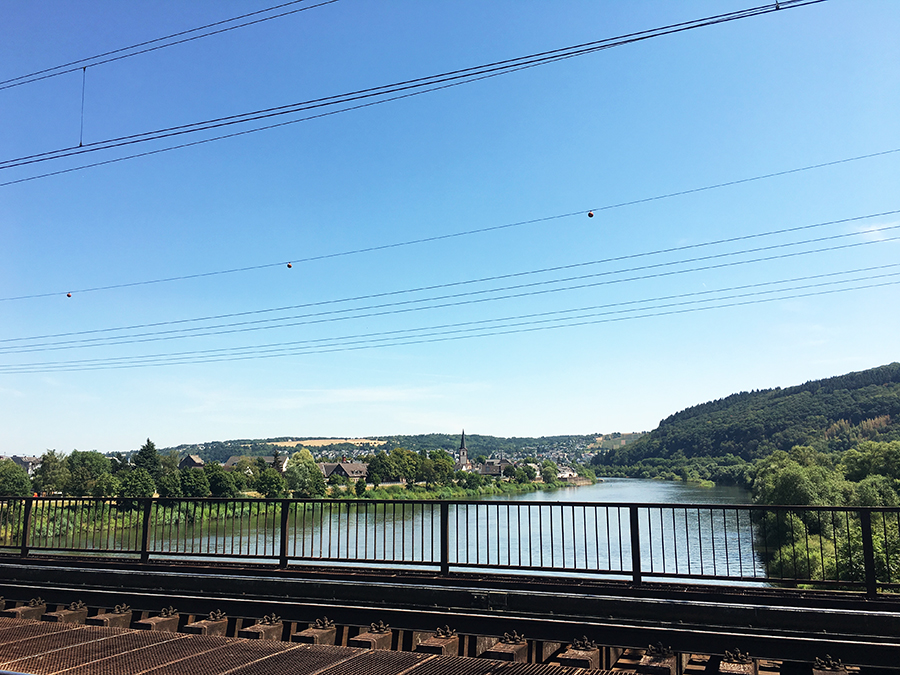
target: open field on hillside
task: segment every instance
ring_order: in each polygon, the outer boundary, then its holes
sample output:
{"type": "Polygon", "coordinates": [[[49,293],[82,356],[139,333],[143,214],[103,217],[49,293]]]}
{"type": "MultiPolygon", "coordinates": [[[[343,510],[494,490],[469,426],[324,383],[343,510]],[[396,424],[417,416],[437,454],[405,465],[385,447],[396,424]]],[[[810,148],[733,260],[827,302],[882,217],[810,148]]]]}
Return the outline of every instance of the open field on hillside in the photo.
{"type": "Polygon", "coordinates": [[[318,439],[298,441],[291,441],[273,442],[272,445],[283,447],[295,447],[299,446],[312,447],[323,447],[331,445],[347,443],[359,446],[366,445],[374,445],[378,446],[386,443],[386,441],[380,440],[372,440],[364,439],[318,439]]]}

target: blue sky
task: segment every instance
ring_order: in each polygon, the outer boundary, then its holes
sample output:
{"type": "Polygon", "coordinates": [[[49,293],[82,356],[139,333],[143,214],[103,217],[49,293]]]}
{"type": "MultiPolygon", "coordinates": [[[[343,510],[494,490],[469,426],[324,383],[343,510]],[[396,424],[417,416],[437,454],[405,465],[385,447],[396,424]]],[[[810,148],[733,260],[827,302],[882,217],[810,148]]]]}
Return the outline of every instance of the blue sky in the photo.
{"type": "MultiPolygon", "coordinates": [[[[347,436],[466,431],[508,436],[648,430],[677,409],[740,391],[795,384],[898,360],[900,227],[899,203],[900,150],[900,4],[889,1],[831,1],[648,40],[487,80],[231,139],[0,187],[0,454],[38,454],[47,449],[133,450],[150,436],[160,447],[212,440],[282,436],[347,436]],[[617,208],[603,207],[876,153],[875,157],[617,208]],[[337,257],[323,256],[501,226],[512,227],[337,257]],[[249,267],[260,269],[160,283],[143,282],[249,267]],[[140,366],[159,357],[169,365],[140,366]]],[[[341,0],[304,12],[112,63],[0,91],[0,161],[85,143],[377,86],[751,7],[737,2],[380,2],[341,0]]],[[[0,80],[268,7],[263,2],[36,2],[0,8],[0,80]]],[[[78,165],[80,161],[66,159],[0,170],[0,184],[78,165]]],[[[91,162],[166,146],[159,142],[89,156],[91,162]]]]}

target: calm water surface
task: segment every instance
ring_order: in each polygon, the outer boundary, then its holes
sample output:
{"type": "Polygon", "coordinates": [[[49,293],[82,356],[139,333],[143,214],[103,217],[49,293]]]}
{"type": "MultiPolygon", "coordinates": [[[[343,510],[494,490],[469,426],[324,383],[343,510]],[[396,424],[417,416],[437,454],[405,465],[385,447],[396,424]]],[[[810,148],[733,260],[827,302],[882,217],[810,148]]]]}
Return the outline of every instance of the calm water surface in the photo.
{"type": "Polygon", "coordinates": [[[513,501],[540,501],[617,503],[692,504],[750,504],[750,493],[742,488],[726,486],[702,487],[698,485],[675,481],[623,478],[604,478],[602,483],[586,486],[563,488],[555,490],[535,492],[496,498],[513,501]]]}

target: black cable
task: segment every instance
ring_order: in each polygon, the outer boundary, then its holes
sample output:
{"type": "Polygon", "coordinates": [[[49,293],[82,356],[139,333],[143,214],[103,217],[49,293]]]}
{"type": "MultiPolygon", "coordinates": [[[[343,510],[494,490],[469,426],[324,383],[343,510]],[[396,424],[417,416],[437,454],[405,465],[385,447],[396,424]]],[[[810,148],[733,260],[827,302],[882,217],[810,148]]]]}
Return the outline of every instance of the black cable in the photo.
{"type": "Polygon", "coordinates": [[[500,296],[472,299],[456,300],[473,296],[607,276],[630,271],[636,271],[709,260],[815,242],[835,239],[881,231],[899,229],[900,224],[863,233],[852,233],[787,244],[782,244],[665,263],[661,263],[623,270],[610,271],[558,280],[530,283],[513,286],[384,304],[313,313],[303,315],[212,326],[105,337],[2,347],[0,353],[13,354],[165,341],[188,338],[216,336],[358,319],[469,305],[576,290],[601,286],[677,275],[802,256],[900,240],[900,236],[746,260],[733,261],[693,268],[651,274],[621,279],[607,280],[557,288],[527,291],[500,296]],[[442,304],[413,307],[409,305],[450,299],[442,304]],[[369,312],[363,314],[345,315],[352,312],[369,312]]]}
{"type": "MultiPolygon", "coordinates": [[[[121,331],[224,319],[301,309],[436,290],[560,271],[641,258],[669,253],[679,252],[818,228],[830,225],[842,224],[900,213],[900,209],[889,211],[758,233],[662,249],[564,265],[466,280],[377,293],[270,308],[222,314],[117,327],[12,338],[0,339],[0,346],[4,343],[121,331]]],[[[818,240],[808,240],[802,244],[818,240]]]]}
{"type": "MultiPolygon", "coordinates": [[[[193,360],[177,359],[162,361],[163,355],[139,357],[119,357],[119,362],[95,363],[102,360],[84,360],[80,362],[49,362],[0,367],[0,374],[15,374],[49,372],[71,372],[131,368],[159,365],[190,365],[219,362],[351,351],[383,347],[391,347],[524,333],[563,328],[571,328],[645,318],[650,318],[716,309],[724,309],[784,300],[821,296],[866,289],[898,285],[900,280],[875,284],[802,293],[707,306],[683,308],[701,302],[719,301],[726,298],[675,303],[642,309],[602,313],[592,316],[605,316],[635,311],[664,310],[641,314],[598,319],[589,316],[581,317],[570,317],[569,322],[546,325],[546,321],[522,323],[496,327],[492,329],[478,328],[448,331],[405,338],[400,337],[391,342],[383,340],[361,340],[349,343],[309,348],[302,351],[296,349],[269,351],[247,354],[209,356],[193,360]],[[124,358],[131,358],[130,362],[120,362],[124,358]]],[[[745,297],[756,298],[772,292],[742,294],[733,298],[745,297]]],[[[860,280],[847,280],[848,284],[860,280]]]]}
{"type": "Polygon", "coordinates": [[[301,3],[308,0],[292,0],[282,4],[213,23],[109,51],[90,57],[80,59],[13,78],[0,81],[0,90],[7,89],[73,72],[83,68],[96,66],[169,47],[282,17],[336,2],[339,0],[326,0],[310,6],[288,11],[275,15],[218,30],[127,54],[122,54],[125,52],[218,26],[301,3]],[[113,58],[105,58],[116,54],[113,58]]]}
{"type": "MultiPolygon", "coordinates": [[[[581,312],[593,312],[597,310],[703,296],[814,280],[880,269],[897,268],[900,264],[882,266],[822,274],[775,281],[747,284],[729,288],[691,292],[649,299],[635,300],[562,310],[557,310],[499,318],[485,319],[417,328],[403,329],[329,338],[322,338],[257,345],[208,349],[143,356],[110,357],[54,362],[41,362],[33,365],[115,362],[140,358],[144,359],[192,356],[200,354],[229,353],[252,350],[257,354],[283,348],[367,338],[402,335],[429,330],[439,330],[539,318],[581,312]]],[[[835,281],[823,282],[791,288],[774,289],[755,293],[761,294],[782,293],[788,291],[822,287],[899,276],[899,272],[835,281]]],[[[726,296],[706,299],[700,301],[707,302],[746,296],[726,296]]],[[[566,321],[594,315],[587,315],[563,317],[566,321]]],[[[631,311],[644,311],[639,308],[631,311]]]]}
{"type": "MultiPolygon", "coordinates": [[[[574,216],[583,216],[587,211],[600,212],[691,194],[822,168],[898,153],[900,148],[888,150],[801,167],[684,190],[577,211],[510,223],[469,230],[327,254],[299,258],[257,265],[149,280],[70,290],[71,293],[87,293],[188,280],[285,266],[289,262],[298,264],[379,251],[432,242],[552,221],[574,216]]],[[[68,291],[57,291],[45,293],[2,297],[0,302],[42,298],[62,295],[68,291]]],[[[896,213],[900,211],[888,211],[883,213],[857,217],[861,219],[896,213]]],[[[831,224],[844,221],[832,221],[824,224],[831,224]]],[[[676,248],[667,251],[682,250],[676,248]]],[[[749,237],[765,235],[750,235],[749,237]]]]}
{"type": "MultiPolygon", "coordinates": [[[[774,6],[767,5],[648,30],[490,63],[342,94],[264,109],[100,141],[78,148],[69,148],[0,161],[0,170],[103,150],[230,126],[330,106],[343,104],[425,87],[429,91],[509,73],[652,38],[769,13],[776,10],[774,6]]],[[[790,5],[784,4],[782,8],[816,4],[826,0],[795,0],[790,5]]],[[[365,107],[371,103],[342,110],[338,112],[365,107]]],[[[220,140],[233,135],[226,135],[205,141],[220,140]]],[[[310,116],[290,123],[312,119],[319,116],[310,116]]],[[[266,129],[282,125],[269,125],[266,129]]],[[[406,97],[400,96],[388,100],[406,97]]]]}

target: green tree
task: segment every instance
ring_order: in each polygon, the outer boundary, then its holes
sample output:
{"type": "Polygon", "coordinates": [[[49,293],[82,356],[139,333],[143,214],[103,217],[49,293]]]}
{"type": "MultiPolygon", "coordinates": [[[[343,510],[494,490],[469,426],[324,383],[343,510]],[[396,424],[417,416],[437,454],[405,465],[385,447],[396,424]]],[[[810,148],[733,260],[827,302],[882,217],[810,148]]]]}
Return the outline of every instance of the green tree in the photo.
{"type": "Polygon", "coordinates": [[[176,499],[183,496],[181,477],[181,471],[177,470],[164,474],[157,483],[157,490],[160,497],[176,499]]]}
{"type": "Polygon", "coordinates": [[[145,468],[137,467],[123,476],[121,480],[119,495],[123,497],[134,498],[152,497],[156,490],[155,482],[149,472],[145,468]]]}
{"type": "Polygon", "coordinates": [[[549,485],[555,485],[559,483],[558,474],[559,470],[557,464],[550,460],[545,460],[542,464],[542,469],[541,474],[543,482],[549,485]]]}
{"type": "Polygon", "coordinates": [[[255,489],[256,481],[261,471],[257,463],[254,459],[247,457],[241,457],[233,466],[230,473],[232,474],[235,485],[239,490],[246,490],[255,489]]]}
{"type": "Polygon", "coordinates": [[[418,454],[409,450],[399,447],[397,447],[391,450],[389,457],[392,470],[396,472],[396,478],[401,479],[408,484],[412,484],[415,480],[418,473],[419,466],[421,459],[418,454]]]}
{"type": "Polygon", "coordinates": [[[277,498],[285,496],[287,485],[283,476],[276,470],[272,468],[268,468],[261,473],[257,481],[256,490],[268,498],[277,498]]]}
{"type": "Polygon", "coordinates": [[[900,480],[900,441],[884,442],[864,441],[855,448],[844,453],[841,458],[841,462],[848,479],[859,482],[869,475],[881,475],[900,480]]]}
{"type": "Polygon", "coordinates": [[[4,459],[0,461],[0,496],[9,497],[23,497],[32,495],[32,489],[31,482],[25,470],[10,459],[4,459]]]}
{"type": "Polygon", "coordinates": [[[389,482],[395,480],[398,473],[397,469],[387,452],[379,451],[373,458],[368,467],[368,479],[376,488],[380,483],[389,482]]]}
{"type": "Polygon", "coordinates": [[[178,470],[179,459],[178,452],[174,450],[172,450],[167,453],[159,455],[160,469],[161,467],[161,474],[164,475],[172,472],[178,470]]]}
{"type": "Polygon", "coordinates": [[[435,469],[435,461],[429,458],[425,458],[420,461],[416,478],[418,481],[423,482],[429,487],[435,485],[437,482],[437,473],[435,469]]]}
{"type": "Polygon", "coordinates": [[[840,470],[830,468],[831,459],[805,446],[795,448],[789,453],[782,451],[776,451],[757,464],[756,477],[753,484],[754,499],[760,503],[786,505],[845,505],[853,487],[845,480],[840,470]]]}
{"type": "Polygon", "coordinates": [[[444,485],[451,485],[454,472],[455,462],[453,458],[445,451],[439,449],[432,451],[429,455],[429,459],[434,462],[435,481],[439,484],[444,485]]]}
{"type": "Polygon", "coordinates": [[[515,478],[516,474],[516,467],[511,464],[504,466],[502,473],[504,477],[511,478],[515,478]]]}
{"type": "Polygon", "coordinates": [[[366,479],[362,478],[358,478],[356,482],[354,488],[355,494],[359,497],[364,497],[367,489],[366,484],[366,479]]]}
{"type": "Polygon", "coordinates": [[[344,486],[349,484],[349,479],[344,475],[334,471],[328,479],[327,483],[332,486],[344,486]]]}
{"type": "Polygon", "coordinates": [[[292,491],[294,498],[316,498],[324,496],[326,492],[326,485],[324,477],[308,449],[304,448],[292,455],[288,461],[284,477],[288,488],[292,491]]]}
{"type": "Polygon", "coordinates": [[[91,493],[92,497],[101,498],[114,496],[120,493],[121,488],[120,481],[109,472],[100,475],[95,481],[92,487],[91,493]]]}
{"type": "Polygon", "coordinates": [[[95,451],[80,451],[75,450],[66,458],[66,466],[70,474],[65,485],[64,492],[69,495],[82,496],[92,493],[93,486],[99,476],[105,473],[110,473],[111,464],[108,458],[95,451]]]}
{"type": "Polygon", "coordinates": [[[69,479],[69,473],[66,464],[66,457],[55,450],[49,450],[42,455],[40,466],[36,469],[33,480],[35,490],[40,493],[46,493],[63,492],[69,479]]]}
{"type": "Polygon", "coordinates": [[[143,469],[156,481],[162,474],[160,459],[154,443],[148,438],[146,442],[132,458],[132,462],[135,467],[143,469]]]}
{"type": "Polygon", "coordinates": [[[237,497],[240,491],[236,484],[235,475],[241,475],[234,472],[227,471],[217,462],[210,462],[205,465],[203,470],[207,478],[211,496],[222,498],[232,498],[237,497]]]}
{"type": "Polygon", "coordinates": [[[854,485],[850,504],[858,506],[900,506],[900,498],[898,498],[896,482],[889,477],[873,473],[854,485]]]}
{"type": "Polygon", "coordinates": [[[210,485],[205,472],[201,469],[193,468],[181,472],[181,484],[182,492],[185,497],[208,497],[210,494],[210,485]]]}
{"type": "Polygon", "coordinates": [[[110,469],[110,473],[114,475],[118,474],[120,472],[127,471],[131,468],[128,460],[122,452],[115,452],[110,459],[111,468],[110,469]]]}

